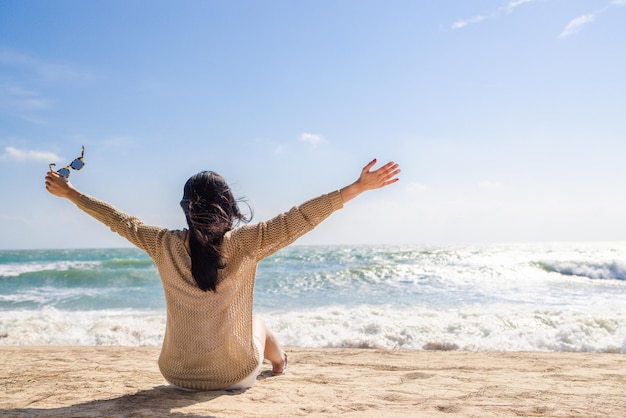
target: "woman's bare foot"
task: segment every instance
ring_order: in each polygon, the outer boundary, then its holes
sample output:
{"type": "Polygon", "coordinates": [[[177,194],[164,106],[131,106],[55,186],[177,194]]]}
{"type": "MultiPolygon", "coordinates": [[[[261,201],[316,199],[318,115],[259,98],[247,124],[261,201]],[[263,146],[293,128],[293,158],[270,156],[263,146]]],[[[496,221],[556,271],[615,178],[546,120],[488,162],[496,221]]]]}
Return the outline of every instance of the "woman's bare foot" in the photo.
{"type": "Polygon", "coordinates": [[[285,373],[287,366],[288,362],[288,358],[287,354],[283,351],[282,352],[283,361],[279,364],[272,364],[272,374],[275,375],[281,375],[285,373]]]}

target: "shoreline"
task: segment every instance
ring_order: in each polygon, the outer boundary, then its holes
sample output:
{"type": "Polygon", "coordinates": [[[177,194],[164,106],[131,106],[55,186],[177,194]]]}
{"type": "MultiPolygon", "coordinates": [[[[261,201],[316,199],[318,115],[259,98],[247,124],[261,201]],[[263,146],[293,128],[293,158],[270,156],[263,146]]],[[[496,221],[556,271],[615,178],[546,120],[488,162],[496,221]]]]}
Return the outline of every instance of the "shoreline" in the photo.
{"type": "Polygon", "coordinates": [[[90,417],[101,416],[198,416],[217,417],[240,416],[356,416],[623,416],[626,412],[626,358],[623,354],[552,352],[484,352],[311,348],[288,347],[289,365],[286,375],[271,377],[269,364],[265,364],[255,386],[244,391],[183,392],[168,386],[158,370],[159,347],[81,346],[1,346],[0,351],[0,415],[21,417],[58,416],[90,417]]]}

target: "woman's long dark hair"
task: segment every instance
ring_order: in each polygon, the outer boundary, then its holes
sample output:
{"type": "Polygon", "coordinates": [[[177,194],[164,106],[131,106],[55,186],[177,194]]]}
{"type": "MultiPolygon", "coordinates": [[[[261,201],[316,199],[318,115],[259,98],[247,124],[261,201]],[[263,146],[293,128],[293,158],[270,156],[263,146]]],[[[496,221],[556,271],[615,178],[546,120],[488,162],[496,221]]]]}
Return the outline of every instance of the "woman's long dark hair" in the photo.
{"type": "Polygon", "coordinates": [[[218,283],[218,269],[223,269],[225,265],[221,250],[224,234],[233,228],[234,223],[247,220],[240,212],[238,204],[225,180],[217,173],[210,171],[203,171],[192,176],[185,184],[183,197],[180,204],[185,214],[189,229],[189,241],[191,253],[192,269],[192,274],[199,288],[205,291],[215,291],[218,283]]]}

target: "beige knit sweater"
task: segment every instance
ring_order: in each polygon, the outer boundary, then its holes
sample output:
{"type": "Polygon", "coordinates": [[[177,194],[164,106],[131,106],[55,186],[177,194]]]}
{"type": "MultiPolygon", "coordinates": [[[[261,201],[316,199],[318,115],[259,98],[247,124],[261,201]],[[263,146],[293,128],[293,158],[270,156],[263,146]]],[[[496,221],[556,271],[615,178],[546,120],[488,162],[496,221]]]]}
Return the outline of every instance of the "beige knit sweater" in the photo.
{"type": "Polygon", "coordinates": [[[299,238],[325,219],[334,211],[342,207],[343,203],[339,190],[310,200],[299,206],[266,222],[236,228],[225,235],[222,249],[226,258],[226,267],[218,272],[220,280],[216,292],[204,292],[198,288],[191,274],[191,258],[186,248],[187,230],[173,230],[143,224],[139,219],[121,212],[109,204],[87,195],[82,195],[77,203],[80,208],[147,253],[154,261],[158,269],[164,289],[167,311],[166,329],[159,362],[160,371],[168,381],[181,387],[205,390],[226,388],[240,381],[251,373],[258,365],[258,353],[253,343],[252,318],[254,281],[258,262],[299,238]]]}

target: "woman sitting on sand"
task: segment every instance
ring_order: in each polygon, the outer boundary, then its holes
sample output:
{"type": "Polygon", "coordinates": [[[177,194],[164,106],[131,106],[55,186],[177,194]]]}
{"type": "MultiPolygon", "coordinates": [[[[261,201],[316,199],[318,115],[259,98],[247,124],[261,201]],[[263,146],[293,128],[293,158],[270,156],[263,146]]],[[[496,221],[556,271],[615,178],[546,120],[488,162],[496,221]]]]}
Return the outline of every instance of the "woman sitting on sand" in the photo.
{"type": "Polygon", "coordinates": [[[370,172],[377,160],[373,160],[363,168],[358,180],[340,190],[314,198],[266,222],[238,227],[233,223],[244,220],[230,189],[222,177],[210,171],[201,172],[191,177],[184,186],[184,194],[180,203],[187,219],[188,229],[176,230],[147,225],[104,202],[79,192],[64,176],[51,170],[45,177],[46,189],[53,195],[69,199],[80,208],[147,253],[156,264],[164,289],[167,311],[166,330],[159,360],[159,368],[167,381],[180,388],[200,390],[227,389],[241,389],[253,386],[264,358],[271,362],[273,374],[284,374],[288,359],[274,335],[257,316],[252,316],[254,283],[257,265],[261,260],[291,243],[312,229],[348,201],[366,191],[380,188],[396,182],[400,171],[397,163],[391,162],[370,172]]]}

